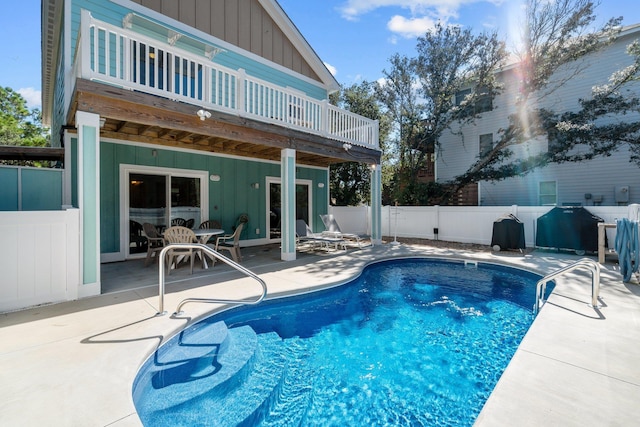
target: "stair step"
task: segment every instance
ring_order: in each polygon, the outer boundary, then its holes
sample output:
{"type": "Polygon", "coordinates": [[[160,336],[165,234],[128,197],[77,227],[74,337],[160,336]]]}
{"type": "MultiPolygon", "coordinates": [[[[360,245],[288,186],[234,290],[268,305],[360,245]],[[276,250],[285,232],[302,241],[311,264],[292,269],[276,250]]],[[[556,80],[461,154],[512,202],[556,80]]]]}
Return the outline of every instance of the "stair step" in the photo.
{"type": "Polygon", "coordinates": [[[134,386],[134,399],[144,425],[194,425],[190,421],[195,414],[189,414],[189,408],[204,396],[218,401],[231,391],[238,387],[253,369],[258,346],[256,333],[248,326],[228,330],[222,321],[215,324],[209,324],[210,332],[206,324],[185,336],[173,342],[158,352],[158,356],[144,377],[150,379],[147,390],[137,390],[139,384],[143,384],[148,381],[139,381],[134,386]]]}
{"type": "MultiPolygon", "coordinates": [[[[251,426],[258,424],[270,409],[272,401],[276,399],[279,387],[282,381],[285,365],[282,350],[282,341],[277,334],[260,335],[260,343],[252,362],[250,371],[245,369],[235,374],[228,382],[170,408],[170,414],[157,414],[164,425],[179,426],[205,425],[228,426],[246,425],[251,426]],[[223,386],[224,393],[220,393],[223,386]]],[[[237,329],[230,329],[231,337],[235,335],[237,329]]],[[[229,356],[236,351],[229,351],[229,356]]],[[[237,328],[243,329],[248,327],[237,328]]]]}

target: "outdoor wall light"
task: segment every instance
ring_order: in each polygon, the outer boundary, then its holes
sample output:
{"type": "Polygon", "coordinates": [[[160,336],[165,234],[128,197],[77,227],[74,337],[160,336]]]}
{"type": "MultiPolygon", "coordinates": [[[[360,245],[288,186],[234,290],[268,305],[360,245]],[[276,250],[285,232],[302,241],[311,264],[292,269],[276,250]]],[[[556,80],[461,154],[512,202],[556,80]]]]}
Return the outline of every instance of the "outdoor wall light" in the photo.
{"type": "Polygon", "coordinates": [[[203,109],[201,109],[196,112],[197,116],[203,121],[206,119],[211,117],[211,113],[210,112],[203,109]]]}
{"type": "Polygon", "coordinates": [[[213,174],[209,176],[210,180],[210,181],[215,182],[219,182],[221,178],[220,175],[214,174],[213,174]]]}
{"type": "Polygon", "coordinates": [[[325,184],[323,182],[319,182],[318,184],[318,188],[324,188],[325,184]]]}
{"type": "Polygon", "coordinates": [[[258,182],[253,183],[251,184],[251,188],[255,189],[259,189],[260,186],[258,182]]]}

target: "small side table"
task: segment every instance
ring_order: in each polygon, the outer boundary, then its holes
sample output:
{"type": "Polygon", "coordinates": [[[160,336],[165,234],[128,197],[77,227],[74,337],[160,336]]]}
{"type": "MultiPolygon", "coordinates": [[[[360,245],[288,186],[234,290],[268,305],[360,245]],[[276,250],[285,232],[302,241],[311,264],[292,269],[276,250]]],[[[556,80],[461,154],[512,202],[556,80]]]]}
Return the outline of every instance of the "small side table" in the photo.
{"type": "Polygon", "coordinates": [[[598,225],[598,262],[603,265],[605,261],[605,253],[607,249],[605,246],[605,232],[607,228],[616,228],[616,224],[600,222],[598,225]]]}

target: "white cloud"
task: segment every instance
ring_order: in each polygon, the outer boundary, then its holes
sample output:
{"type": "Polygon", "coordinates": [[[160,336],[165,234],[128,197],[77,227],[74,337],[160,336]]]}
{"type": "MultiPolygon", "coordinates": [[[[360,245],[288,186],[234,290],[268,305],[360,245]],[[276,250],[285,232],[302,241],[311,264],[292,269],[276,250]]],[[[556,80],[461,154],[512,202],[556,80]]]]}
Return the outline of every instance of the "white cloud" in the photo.
{"type": "Polygon", "coordinates": [[[397,15],[392,17],[390,21],[386,24],[389,30],[406,38],[412,38],[424,35],[426,31],[434,28],[436,23],[434,20],[426,16],[419,18],[412,18],[408,19],[402,16],[397,15]]]}
{"type": "Polygon", "coordinates": [[[337,71],[336,67],[335,67],[330,64],[326,62],[324,62],[324,64],[325,66],[334,77],[337,75],[337,71]]]}
{"type": "Polygon", "coordinates": [[[462,5],[482,1],[499,2],[503,0],[347,0],[344,6],[340,8],[343,18],[350,20],[355,20],[359,16],[380,8],[387,7],[392,7],[406,9],[410,11],[412,15],[424,15],[429,11],[437,11],[449,17],[451,13],[455,14],[462,5]]]}
{"type": "Polygon", "coordinates": [[[28,109],[41,108],[41,91],[31,87],[27,88],[21,88],[16,91],[26,99],[28,109]]]}

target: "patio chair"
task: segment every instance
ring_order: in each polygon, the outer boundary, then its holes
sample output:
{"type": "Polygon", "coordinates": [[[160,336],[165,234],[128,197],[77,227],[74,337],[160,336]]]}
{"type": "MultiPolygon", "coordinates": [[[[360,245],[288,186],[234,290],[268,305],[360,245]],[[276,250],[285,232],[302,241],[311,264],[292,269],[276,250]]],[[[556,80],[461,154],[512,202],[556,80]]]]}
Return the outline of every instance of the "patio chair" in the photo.
{"type": "Polygon", "coordinates": [[[187,220],[186,219],[185,227],[190,228],[188,229],[193,229],[195,221],[196,220],[192,218],[187,220]]]}
{"type": "Polygon", "coordinates": [[[147,240],[143,234],[143,226],[138,222],[133,220],[129,220],[130,228],[130,244],[135,244],[136,251],[143,251],[143,247],[147,242],[147,240]]]}
{"type": "MultiPolygon", "coordinates": [[[[222,229],[222,226],[220,222],[216,220],[208,220],[201,223],[198,228],[201,229],[222,229]]],[[[214,240],[212,236],[207,242],[202,242],[206,244],[210,242],[214,243],[214,240]]]]}
{"type": "Polygon", "coordinates": [[[296,220],[296,231],[297,243],[308,242],[329,248],[329,245],[333,245],[337,249],[339,245],[342,249],[346,249],[343,238],[338,237],[334,237],[313,232],[303,219],[296,220]]]}
{"type": "MultiPolygon", "coordinates": [[[[167,244],[178,243],[196,243],[197,239],[194,233],[191,229],[181,226],[174,226],[165,230],[164,234],[164,238],[167,244]]],[[[175,268],[177,268],[179,263],[183,260],[189,259],[190,263],[190,273],[193,274],[194,254],[199,250],[190,248],[181,248],[177,247],[169,250],[167,254],[168,260],[168,274],[170,274],[171,266],[175,263],[175,268]]]]}
{"type": "Polygon", "coordinates": [[[237,263],[240,263],[242,259],[239,244],[239,239],[243,229],[245,222],[240,222],[236,228],[233,234],[228,235],[220,236],[216,239],[216,245],[215,250],[219,252],[221,249],[229,251],[233,260],[237,263]]]}
{"type": "Polygon", "coordinates": [[[171,226],[186,226],[186,220],[182,218],[175,218],[171,220],[171,226]]]}
{"type": "Polygon", "coordinates": [[[366,240],[370,239],[370,236],[350,233],[344,233],[340,228],[337,222],[332,214],[325,215],[320,215],[326,230],[323,233],[323,234],[334,237],[339,237],[348,240],[356,242],[359,248],[362,248],[362,240],[366,240]]]}
{"type": "Polygon", "coordinates": [[[147,240],[147,255],[145,261],[145,267],[147,267],[155,253],[155,258],[157,261],[158,255],[164,246],[164,239],[157,230],[155,226],[149,223],[143,223],[142,226],[142,231],[143,235],[147,240]]]}

